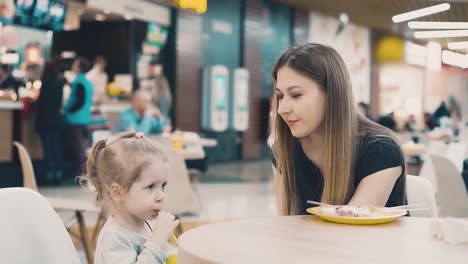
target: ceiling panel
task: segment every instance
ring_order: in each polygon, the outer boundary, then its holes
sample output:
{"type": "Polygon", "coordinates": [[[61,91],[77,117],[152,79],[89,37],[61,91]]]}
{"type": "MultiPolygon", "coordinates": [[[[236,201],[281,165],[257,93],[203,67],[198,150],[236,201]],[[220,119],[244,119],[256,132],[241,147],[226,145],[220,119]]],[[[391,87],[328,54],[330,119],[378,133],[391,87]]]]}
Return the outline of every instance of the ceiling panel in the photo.
{"type": "MultiPolygon", "coordinates": [[[[441,21],[464,22],[468,22],[468,0],[449,1],[411,0],[313,0],[279,0],[282,2],[299,7],[336,17],[342,12],[347,13],[351,22],[368,27],[387,30],[410,37],[413,31],[409,29],[406,22],[394,24],[391,19],[394,15],[438,4],[447,2],[451,4],[451,8],[447,11],[416,19],[413,21],[441,21]]],[[[444,47],[448,41],[467,41],[468,38],[454,38],[437,39],[434,41],[439,41],[444,47]]]]}

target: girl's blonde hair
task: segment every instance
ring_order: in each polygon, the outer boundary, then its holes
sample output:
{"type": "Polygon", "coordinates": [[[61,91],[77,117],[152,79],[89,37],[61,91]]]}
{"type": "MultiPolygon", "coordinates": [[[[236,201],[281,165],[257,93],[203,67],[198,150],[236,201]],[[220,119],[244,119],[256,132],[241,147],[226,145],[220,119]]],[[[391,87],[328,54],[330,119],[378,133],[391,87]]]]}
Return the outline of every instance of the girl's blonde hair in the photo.
{"type": "MultiPolygon", "coordinates": [[[[300,73],[317,82],[326,95],[325,111],[323,124],[324,130],[324,140],[325,150],[322,169],[324,183],[321,202],[340,205],[348,203],[356,188],[352,177],[356,159],[356,148],[362,135],[369,135],[377,141],[390,138],[395,140],[393,134],[387,129],[370,121],[357,112],[354,102],[350,78],[345,63],[338,53],[333,48],[323,45],[310,43],[304,45],[293,47],[286,51],[278,60],[273,70],[273,79],[277,82],[277,73],[282,67],[286,66],[300,73]]],[[[301,147],[299,140],[294,137],[285,122],[277,113],[279,103],[277,98],[273,102],[272,110],[275,114],[275,123],[269,128],[275,130],[275,142],[273,148],[273,154],[277,162],[277,167],[280,174],[275,180],[279,210],[282,215],[298,214],[297,201],[295,157],[296,149],[301,147]]]]}
{"type": "Polygon", "coordinates": [[[88,157],[86,165],[86,175],[80,177],[80,183],[84,186],[92,186],[96,189],[97,195],[96,199],[99,206],[107,206],[110,199],[109,188],[111,184],[116,183],[124,187],[127,192],[133,183],[137,180],[144,169],[155,162],[161,162],[167,165],[167,158],[161,147],[155,142],[146,137],[140,137],[137,132],[123,132],[110,139],[103,139],[94,144],[91,152],[88,157]]]}

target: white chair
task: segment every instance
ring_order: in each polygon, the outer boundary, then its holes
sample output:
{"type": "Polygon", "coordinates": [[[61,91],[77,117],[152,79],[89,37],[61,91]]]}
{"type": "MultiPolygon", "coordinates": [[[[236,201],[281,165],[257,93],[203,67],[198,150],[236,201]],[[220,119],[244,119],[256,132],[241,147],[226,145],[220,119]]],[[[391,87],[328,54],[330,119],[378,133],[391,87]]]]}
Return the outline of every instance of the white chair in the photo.
{"type": "Polygon", "coordinates": [[[407,175],[406,182],[406,190],[407,194],[408,204],[416,204],[423,203],[427,204],[429,210],[419,211],[414,211],[410,212],[411,216],[418,217],[430,217],[434,218],[438,217],[438,212],[433,187],[430,181],[422,177],[418,176],[407,175]]]}
{"type": "MultiPolygon", "coordinates": [[[[460,131],[459,140],[459,141],[463,143],[468,144],[468,127],[465,127],[463,126],[460,131]]],[[[465,153],[465,158],[468,158],[467,153],[468,155],[468,147],[467,150],[465,153]]]]}
{"type": "Polygon", "coordinates": [[[423,177],[429,180],[432,184],[435,193],[437,194],[438,190],[437,183],[435,176],[435,172],[432,161],[430,157],[432,155],[444,155],[447,151],[447,144],[441,141],[437,140],[431,140],[428,145],[428,149],[427,153],[423,156],[424,162],[420,171],[419,176],[423,177]]]}
{"type": "Polygon", "coordinates": [[[463,161],[465,157],[466,145],[467,147],[466,143],[462,142],[453,142],[449,144],[447,151],[444,155],[450,160],[451,160],[459,172],[461,172],[462,171],[463,161]]]}
{"type": "MultiPolygon", "coordinates": [[[[56,211],[71,211],[75,213],[75,217],[78,224],[80,234],[75,236],[80,238],[84,248],[88,263],[92,263],[93,257],[93,252],[91,244],[93,243],[88,236],[88,232],[84,221],[83,212],[102,213],[100,208],[99,208],[93,203],[89,201],[72,199],[60,197],[45,197],[56,211]]],[[[31,159],[28,152],[21,143],[15,141],[13,144],[17,147],[22,169],[24,185],[22,186],[38,192],[39,191],[36,183],[34,170],[31,159]]],[[[93,238],[96,238],[100,225],[97,225],[94,231],[93,238]]],[[[68,231],[72,234],[71,229],[67,226],[68,231]]]]}
{"type": "Polygon", "coordinates": [[[432,155],[431,157],[434,166],[438,188],[438,200],[441,211],[441,215],[445,216],[460,217],[468,217],[468,195],[462,176],[453,163],[447,157],[436,155],[432,155]]]}
{"type": "Polygon", "coordinates": [[[166,154],[168,158],[169,168],[169,177],[168,184],[166,188],[165,210],[177,215],[190,212],[193,213],[197,213],[200,208],[200,203],[197,195],[190,183],[189,175],[183,156],[179,153],[169,148],[166,148],[166,154]]]}
{"type": "Polygon", "coordinates": [[[27,188],[6,188],[0,190],[0,211],[3,212],[0,218],[0,233],[2,237],[0,240],[0,263],[28,264],[33,263],[64,264],[62,263],[79,264],[80,261],[75,248],[62,222],[46,199],[38,193],[27,188]]]}

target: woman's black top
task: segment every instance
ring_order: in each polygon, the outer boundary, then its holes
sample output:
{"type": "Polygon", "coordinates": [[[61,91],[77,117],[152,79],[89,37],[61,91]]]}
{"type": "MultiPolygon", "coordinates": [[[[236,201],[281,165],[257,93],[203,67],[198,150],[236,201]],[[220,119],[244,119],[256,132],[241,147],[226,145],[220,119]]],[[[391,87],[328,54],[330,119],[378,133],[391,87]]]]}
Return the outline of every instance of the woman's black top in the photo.
{"type": "MultiPolygon", "coordinates": [[[[403,154],[397,142],[391,138],[362,136],[358,144],[356,151],[356,158],[353,176],[354,180],[354,190],[363,178],[379,171],[398,166],[402,166],[402,173],[396,182],[385,206],[396,206],[406,204],[405,183],[405,163],[403,154]]],[[[307,204],[307,200],[321,201],[323,187],[323,176],[319,167],[306,156],[300,144],[297,145],[295,156],[295,167],[298,210],[299,214],[307,214],[306,209],[313,206],[307,204]]],[[[276,168],[276,160],[272,154],[272,162],[276,168]]]]}

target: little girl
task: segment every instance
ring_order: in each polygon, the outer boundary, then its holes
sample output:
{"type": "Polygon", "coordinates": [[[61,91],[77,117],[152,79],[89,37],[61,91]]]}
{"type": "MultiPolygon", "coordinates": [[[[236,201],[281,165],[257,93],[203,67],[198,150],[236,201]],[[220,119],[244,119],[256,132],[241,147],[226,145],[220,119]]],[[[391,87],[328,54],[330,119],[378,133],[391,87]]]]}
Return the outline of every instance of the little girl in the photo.
{"type": "Polygon", "coordinates": [[[93,185],[97,192],[97,202],[110,211],[110,216],[100,232],[97,242],[94,264],[164,263],[166,261],[167,241],[179,223],[174,216],[161,210],[165,195],[165,187],[167,183],[168,175],[167,159],[163,151],[148,139],[144,137],[142,133],[124,132],[109,140],[100,140],[93,147],[92,152],[87,159],[87,175],[82,177],[84,183],[93,185]],[[156,219],[154,224],[150,225],[147,220],[156,219]]]}

